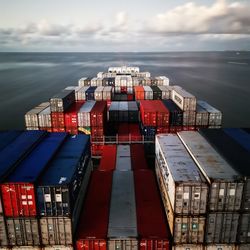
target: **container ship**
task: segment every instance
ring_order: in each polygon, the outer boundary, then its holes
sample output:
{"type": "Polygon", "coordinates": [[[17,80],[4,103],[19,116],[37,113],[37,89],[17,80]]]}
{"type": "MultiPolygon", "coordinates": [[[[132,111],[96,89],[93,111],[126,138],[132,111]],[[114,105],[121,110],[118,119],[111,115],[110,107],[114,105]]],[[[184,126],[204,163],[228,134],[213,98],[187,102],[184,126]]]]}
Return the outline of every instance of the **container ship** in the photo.
{"type": "Polygon", "coordinates": [[[222,112],[202,100],[197,100],[196,97],[180,86],[172,84],[166,76],[153,76],[148,72],[140,72],[139,67],[109,67],[108,72],[99,72],[96,77],[82,77],[76,86],[69,86],[29,111],[25,115],[26,131],[0,131],[0,249],[48,249],[61,250],[76,249],[93,250],[98,249],[107,250],[250,250],[250,185],[249,176],[250,152],[250,128],[222,128],[222,112]]]}

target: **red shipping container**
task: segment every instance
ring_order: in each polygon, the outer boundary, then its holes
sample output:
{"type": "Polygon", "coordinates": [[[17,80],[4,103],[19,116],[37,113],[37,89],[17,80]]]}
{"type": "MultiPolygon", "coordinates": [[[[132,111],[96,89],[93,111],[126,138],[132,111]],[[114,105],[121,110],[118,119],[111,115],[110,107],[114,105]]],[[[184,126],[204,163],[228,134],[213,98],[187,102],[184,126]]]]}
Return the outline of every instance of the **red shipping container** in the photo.
{"type": "Polygon", "coordinates": [[[169,127],[157,127],[157,129],[156,133],[159,134],[164,133],[168,133],[169,131],[169,127]]]}
{"type": "Polygon", "coordinates": [[[125,86],[121,86],[121,93],[127,93],[127,87],[125,86]]]}
{"type": "Polygon", "coordinates": [[[132,94],[128,94],[127,97],[128,102],[129,101],[133,101],[134,99],[134,95],[132,94]]]}
{"type": "Polygon", "coordinates": [[[169,133],[176,133],[177,132],[176,127],[177,126],[170,126],[169,129],[169,133]]]}
{"type": "Polygon", "coordinates": [[[151,100],[141,100],[140,103],[140,105],[141,119],[144,126],[156,126],[157,124],[157,106],[156,108],[154,104],[153,106],[153,101],[151,100]]]}
{"type": "Polygon", "coordinates": [[[77,232],[76,250],[107,250],[107,237],[109,218],[110,200],[111,198],[112,180],[113,171],[93,171],[90,182],[87,194],[82,211],[79,222],[79,226],[77,232]]]}
{"type": "Polygon", "coordinates": [[[4,210],[5,216],[15,217],[24,216],[36,216],[36,208],[35,193],[35,189],[33,184],[25,183],[7,183],[1,185],[2,197],[3,202],[4,206],[4,210]]]}
{"type": "Polygon", "coordinates": [[[135,98],[137,100],[144,100],[145,97],[144,90],[143,86],[134,86],[135,98]]]}
{"type": "Polygon", "coordinates": [[[156,109],[157,113],[157,126],[164,127],[168,127],[169,125],[169,120],[170,114],[169,116],[169,111],[166,107],[162,102],[161,100],[153,100],[152,103],[157,110],[156,109]]]}
{"type": "Polygon", "coordinates": [[[195,131],[196,130],[195,126],[183,126],[183,131],[195,131]]]}
{"type": "Polygon", "coordinates": [[[103,127],[91,127],[91,140],[97,142],[104,141],[104,131],[103,127]]]}
{"type": "Polygon", "coordinates": [[[64,113],[62,112],[52,112],[51,115],[51,119],[52,127],[55,128],[64,128],[65,126],[64,113]]]}
{"type": "Polygon", "coordinates": [[[157,183],[154,174],[151,170],[143,170],[139,171],[134,171],[135,191],[136,206],[137,216],[137,225],[138,235],[140,235],[140,239],[139,250],[149,250],[158,249],[167,250],[171,249],[170,246],[170,242],[171,236],[168,225],[162,205],[160,195],[157,187],[157,183]]]}
{"type": "Polygon", "coordinates": [[[52,127],[40,127],[39,130],[50,132],[52,132],[52,127]]]}
{"type": "Polygon", "coordinates": [[[121,123],[119,124],[118,133],[118,141],[124,142],[125,141],[129,141],[129,127],[128,123],[121,123]]]}
{"type": "Polygon", "coordinates": [[[106,101],[96,101],[96,102],[90,113],[90,122],[91,126],[97,127],[97,126],[101,127],[105,126],[105,125],[107,121],[107,108],[106,101]]]}
{"type": "Polygon", "coordinates": [[[78,128],[75,128],[67,127],[66,126],[65,131],[72,135],[77,135],[78,133],[78,128]]]}
{"type": "Polygon", "coordinates": [[[131,158],[132,170],[136,170],[149,169],[147,163],[145,156],[144,145],[142,144],[131,144],[130,148],[131,154],[131,158]]]}
{"type": "Polygon", "coordinates": [[[65,132],[65,128],[63,127],[53,127],[52,130],[52,132],[65,132]]]}
{"type": "Polygon", "coordinates": [[[102,153],[102,157],[100,163],[99,170],[102,171],[106,171],[115,170],[116,166],[116,160],[117,146],[115,145],[104,145],[102,153]]]}
{"type": "Polygon", "coordinates": [[[91,143],[91,152],[92,156],[101,156],[102,154],[102,152],[104,145],[99,143],[91,143]]]}
{"type": "Polygon", "coordinates": [[[110,106],[112,101],[111,100],[107,100],[107,108],[108,110],[110,106]]]}
{"type": "Polygon", "coordinates": [[[78,123],[77,114],[80,109],[84,103],[84,101],[78,101],[80,102],[75,102],[71,107],[70,109],[65,112],[65,116],[64,118],[65,122],[66,130],[70,130],[72,128],[76,128],[78,127],[78,123]]]}
{"type": "Polygon", "coordinates": [[[131,141],[140,141],[142,140],[142,136],[140,132],[139,125],[140,124],[129,124],[129,132],[131,141]]]}

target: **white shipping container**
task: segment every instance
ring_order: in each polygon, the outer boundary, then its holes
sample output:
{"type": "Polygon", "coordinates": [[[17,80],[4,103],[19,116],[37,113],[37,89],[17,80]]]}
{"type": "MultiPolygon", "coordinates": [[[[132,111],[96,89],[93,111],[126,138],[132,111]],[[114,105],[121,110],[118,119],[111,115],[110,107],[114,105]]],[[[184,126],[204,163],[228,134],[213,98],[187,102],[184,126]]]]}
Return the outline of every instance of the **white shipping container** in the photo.
{"type": "Polygon", "coordinates": [[[236,246],[233,244],[210,244],[212,245],[208,245],[204,246],[204,249],[207,250],[236,250],[236,246]]]}
{"type": "Polygon", "coordinates": [[[178,88],[174,88],[172,91],[172,99],[176,104],[179,107],[184,111],[195,111],[196,109],[196,97],[185,90],[183,89],[178,88]]]}
{"type": "Polygon", "coordinates": [[[103,91],[104,87],[100,86],[98,86],[95,90],[94,94],[95,100],[103,100],[103,91]]]}
{"type": "Polygon", "coordinates": [[[206,213],[207,200],[208,192],[209,192],[207,183],[205,178],[200,171],[185,148],[178,136],[173,134],[167,134],[165,135],[157,135],[156,138],[155,150],[156,158],[163,181],[165,185],[165,189],[168,194],[172,208],[175,214],[182,215],[197,215],[206,213]]]}
{"type": "Polygon", "coordinates": [[[96,102],[94,101],[86,101],[82,107],[80,109],[77,116],[78,116],[78,126],[81,127],[90,127],[90,113],[96,102]]]}
{"type": "Polygon", "coordinates": [[[204,127],[208,126],[209,114],[208,112],[199,105],[197,104],[196,112],[195,123],[196,126],[204,126],[204,127]]]}
{"type": "Polygon", "coordinates": [[[153,91],[151,87],[149,86],[143,86],[144,90],[144,94],[145,100],[153,100],[153,91]]]}
{"type": "Polygon", "coordinates": [[[86,100],[86,92],[89,88],[89,86],[84,86],[82,87],[76,91],[76,100],[79,101],[86,100]]]}
{"type": "Polygon", "coordinates": [[[139,68],[140,67],[131,67],[123,66],[121,67],[110,67],[108,68],[108,72],[113,73],[122,73],[126,74],[131,73],[138,73],[140,71],[139,68]]]}
{"type": "Polygon", "coordinates": [[[196,112],[194,111],[187,111],[189,110],[183,112],[183,126],[195,126],[196,116],[196,112]]]}
{"type": "Polygon", "coordinates": [[[121,87],[119,87],[115,86],[115,93],[121,93],[121,87]]]}
{"type": "Polygon", "coordinates": [[[179,245],[175,245],[171,248],[174,250],[203,250],[203,245],[201,244],[181,244],[179,245]]]}
{"type": "MultiPolygon", "coordinates": [[[[31,246],[21,246],[17,247],[13,247],[10,249],[15,250],[41,250],[42,248],[41,247],[31,246]]],[[[1,247],[0,249],[2,249],[1,247]]]]}
{"type": "Polygon", "coordinates": [[[145,77],[150,78],[151,76],[150,72],[140,72],[135,74],[137,75],[135,76],[140,77],[145,77]]]}
{"type": "Polygon", "coordinates": [[[79,79],[78,83],[79,87],[88,86],[90,86],[91,81],[90,78],[86,77],[81,77],[83,78],[79,79]]]}
{"type": "Polygon", "coordinates": [[[49,246],[43,247],[43,250],[71,250],[75,249],[71,246],[60,245],[57,245],[53,246],[49,246]]]}
{"type": "Polygon", "coordinates": [[[206,178],[210,185],[209,206],[208,206],[210,211],[238,211],[241,207],[241,203],[243,190],[244,186],[244,182],[242,178],[219,154],[206,140],[204,137],[197,132],[191,131],[185,131],[177,133],[180,138],[188,151],[206,178]]]}
{"type": "Polygon", "coordinates": [[[99,78],[95,77],[91,79],[91,86],[97,86],[97,79],[99,78]]]}
{"type": "Polygon", "coordinates": [[[47,107],[47,108],[40,112],[38,116],[39,122],[39,127],[52,127],[51,120],[51,111],[50,107],[47,107]]]}
{"type": "Polygon", "coordinates": [[[167,87],[169,86],[159,86],[157,87],[161,90],[162,94],[162,100],[166,99],[170,99],[171,95],[171,90],[167,87]]]}
{"type": "Polygon", "coordinates": [[[142,84],[144,86],[151,86],[151,78],[149,77],[143,77],[142,84]]]}
{"type": "Polygon", "coordinates": [[[97,74],[97,78],[103,78],[103,72],[98,72],[97,74]]]}
{"type": "Polygon", "coordinates": [[[105,86],[103,90],[103,100],[111,100],[112,98],[113,91],[113,87],[111,86],[105,86]]]}

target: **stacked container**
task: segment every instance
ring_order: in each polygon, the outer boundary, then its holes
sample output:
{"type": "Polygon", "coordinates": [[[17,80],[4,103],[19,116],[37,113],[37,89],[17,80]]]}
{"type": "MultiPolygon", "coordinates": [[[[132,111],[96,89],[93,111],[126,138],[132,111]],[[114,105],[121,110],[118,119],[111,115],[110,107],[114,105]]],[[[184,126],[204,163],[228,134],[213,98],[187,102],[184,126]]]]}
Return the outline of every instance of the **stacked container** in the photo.
{"type": "Polygon", "coordinates": [[[204,241],[206,217],[206,211],[208,191],[208,186],[205,179],[190,156],[177,135],[170,134],[168,135],[156,135],[156,147],[155,151],[156,157],[156,173],[163,201],[171,232],[173,236],[174,249],[183,249],[192,248],[192,244],[196,244],[202,248],[202,245],[204,241]]]}
{"type": "Polygon", "coordinates": [[[81,87],[76,91],[75,92],[76,101],[85,101],[86,99],[86,93],[89,88],[89,86],[85,86],[81,87]]]}
{"type": "Polygon", "coordinates": [[[244,182],[242,176],[232,168],[206,140],[204,137],[197,132],[179,132],[178,135],[188,151],[206,178],[210,185],[210,190],[208,204],[207,222],[206,227],[205,241],[210,247],[214,247],[218,244],[232,244],[232,248],[237,240],[237,230],[240,216],[239,212],[241,208],[242,197],[244,186],[244,182]]]}
{"type": "Polygon", "coordinates": [[[207,110],[203,108],[197,103],[196,111],[196,115],[195,120],[196,129],[201,128],[207,128],[209,124],[209,114],[207,110]]]}
{"type": "Polygon", "coordinates": [[[47,165],[66,138],[66,134],[56,133],[51,133],[46,136],[33,150],[31,154],[21,162],[11,174],[10,176],[6,178],[1,186],[2,197],[5,216],[6,216],[6,223],[7,227],[9,244],[12,246],[38,246],[41,244],[40,239],[38,219],[38,213],[36,203],[36,195],[35,191],[38,179],[40,175],[45,169],[47,165]]]}
{"type": "Polygon", "coordinates": [[[40,130],[45,130],[49,132],[52,132],[51,114],[51,110],[49,105],[47,108],[46,108],[38,114],[39,126],[40,130]]]}
{"type": "Polygon", "coordinates": [[[84,135],[75,135],[68,137],[58,153],[48,166],[47,170],[42,175],[38,183],[37,192],[38,207],[40,216],[41,244],[47,247],[51,246],[59,248],[65,246],[73,248],[73,239],[78,221],[89,178],[92,168],[90,161],[90,141],[88,136],[84,135]]]}
{"type": "Polygon", "coordinates": [[[78,83],[80,87],[86,86],[90,86],[91,80],[89,77],[81,77],[83,78],[79,79],[78,83]]]}

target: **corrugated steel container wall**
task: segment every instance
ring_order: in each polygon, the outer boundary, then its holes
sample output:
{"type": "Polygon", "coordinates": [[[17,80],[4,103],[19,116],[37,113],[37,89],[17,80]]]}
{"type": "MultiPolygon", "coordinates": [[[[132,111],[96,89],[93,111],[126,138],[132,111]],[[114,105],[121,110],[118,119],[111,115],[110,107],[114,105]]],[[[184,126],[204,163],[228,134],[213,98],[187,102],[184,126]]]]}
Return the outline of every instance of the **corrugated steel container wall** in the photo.
{"type": "Polygon", "coordinates": [[[129,118],[128,120],[128,102],[126,101],[123,101],[119,102],[119,122],[128,122],[129,118]]]}
{"type": "Polygon", "coordinates": [[[140,235],[140,250],[147,249],[153,249],[155,245],[161,249],[167,250],[170,249],[170,245],[171,235],[165,215],[161,202],[160,196],[157,188],[157,184],[153,172],[150,170],[146,170],[142,171],[134,171],[134,175],[135,195],[136,201],[137,221],[138,235],[140,235]]]}
{"type": "Polygon", "coordinates": [[[167,192],[171,203],[172,208],[175,214],[190,215],[206,214],[207,198],[209,189],[205,179],[192,159],[186,150],[184,146],[180,140],[177,135],[170,134],[168,135],[156,135],[156,161],[158,161],[158,167],[164,183],[163,189],[167,192]]]}
{"type": "Polygon", "coordinates": [[[51,123],[53,128],[64,128],[65,126],[64,112],[52,112],[51,115],[51,123]]]}
{"type": "Polygon", "coordinates": [[[135,86],[134,89],[135,95],[135,99],[138,100],[144,100],[145,96],[144,90],[143,86],[135,86]]]}
{"type": "Polygon", "coordinates": [[[90,127],[90,113],[94,106],[96,102],[97,101],[86,101],[83,106],[82,106],[78,112],[77,116],[78,118],[78,126],[81,127],[90,127]]]}
{"type": "Polygon", "coordinates": [[[183,114],[183,126],[195,126],[196,112],[194,111],[184,111],[183,114]]]}
{"type": "Polygon", "coordinates": [[[72,222],[70,218],[68,217],[41,217],[40,220],[41,239],[43,245],[72,245],[73,243],[72,236],[73,238],[72,231],[72,222]]]}
{"type": "Polygon", "coordinates": [[[25,116],[25,123],[26,127],[38,127],[39,125],[39,121],[38,116],[40,112],[41,112],[48,107],[49,107],[50,103],[49,102],[46,102],[42,103],[37,106],[31,110],[26,113],[25,116]]]}
{"type": "Polygon", "coordinates": [[[22,216],[36,216],[37,214],[36,200],[35,189],[35,185],[40,175],[45,169],[50,160],[51,160],[65,139],[68,134],[54,133],[50,133],[38,146],[34,148],[31,154],[23,160],[7,179],[6,178],[4,182],[1,186],[2,196],[3,203],[5,216],[15,217],[22,216]]]}
{"type": "Polygon", "coordinates": [[[161,98],[162,100],[166,99],[170,99],[171,93],[170,89],[166,86],[159,86],[157,87],[161,90],[162,94],[161,98]]]}
{"type": "MultiPolygon", "coordinates": [[[[29,249],[36,250],[41,250],[42,248],[41,247],[31,246],[16,246],[18,247],[14,247],[10,248],[13,250],[17,250],[21,249],[22,250],[31,250],[29,249]]],[[[1,247],[0,249],[2,249],[1,247]]]]}
{"type": "Polygon", "coordinates": [[[90,112],[90,125],[93,126],[100,127],[105,126],[107,119],[107,106],[105,101],[97,101],[94,106],[90,112]]]}
{"type": "Polygon", "coordinates": [[[196,97],[191,94],[185,90],[183,89],[178,88],[174,88],[172,91],[172,100],[184,111],[195,111],[196,109],[196,97]]]}
{"type": "Polygon", "coordinates": [[[112,86],[105,86],[103,89],[103,100],[112,100],[113,88],[112,86]]]}
{"type": "Polygon", "coordinates": [[[63,90],[57,94],[53,96],[50,100],[50,105],[52,113],[53,112],[63,112],[67,110],[70,106],[71,104],[75,102],[75,94],[74,90],[65,90],[65,89],[63,90]]]}
{"type": "Polygon", "coordinates": [[[151,87],[149,86],[143,86],[144,90],[145,100],[153,100],[153,91],[151,87]]]}
{"type": "Polygon", "coordinates": [[[114,89],[115,91],[115,93],[121,93],[121,87],[119,86],[117,87],[116,85],[114,89]]]}
{"type": "MultiPolygon", "coordinates": [[[[233,250],[235,249],[240,250],[249,250],[250,248],[250,244],[241,244],[239,245],[235,248],[233,250]]],[[[230,248],[230,250],[231,250],[231,249],[230,248]]]]}
{"type": "Polygon", "coordinates": [[[232,167],[242,175],[246,177],[243,194],[242,203],[242,210],[246,211],[250,210],[250,169],[247,167],[245,167],[250,165],[250,160],[249,153],[247,152],[241,147],[232,139],[228,136],[220,129],[200,129],[200,132],[213,146],[232,166],[232,167]]]}
{"type": "Polygon", "coordinates": [[[156,126],[157,124],[157,107],[151,103],[155,103],[155,102],[147,100],[141,100],[140,103],[140,110],[141,120],[144,126],[156,126]]]}
{"type": "Polygon", "coordinates": [[[81,101],[84,100],[85,102],[86,98],[86,93],[89,88],[89,86],[84,86],[82,87],[76,91],[76,99],[77,101],[81,101]]]}
{"type": "Polygon", "coordinates": [[[95,86],[96,88],[97,84],[97,79],[99,78],[95,77],[91,79],[91,86],[94,87],[95,86]]]}
{"type": "Polygon", "coordinates": [[[68,132],[72,132],[72,130],[76,129],[77,132],[78,122],[78,113],[80,109],[83,105],[83,101],[77,101],[79,102],[75,102],[65,113],[65,121],[66,131],[68,132]]]}
{"type": "Polygon", "coordinates": [[[87,249],[94,249],[107,250],[107,234],[109,218],[109,211],[111,195],[112,183],[112,178],[113,172],[109,171],[94,171],[92,174],[90,184],[88,190],[87,196],[84,204],[79,222],[76,245],[76,250],[87,249]],[[102,193],[102,195],[99,194],[102,193]]]}
{"type": "Polygon", "coordinates": [[[16,166],[18,162],[19,162],[30,153],[30,152],[43,138],[47,133],[44,131],[23,131],[16,139],[3,149],[0,153],[0,181],[2,181],[16,166]]]}
{"type": "Polygon", "coordinates": [[[43,250],[71,250],[75,249],[71,246],[59,245],[55,246],[49,246],[43,247],[43,250]]]}
{"type": "Polygon", "coordinates": [[[150,86],[151,84],[151,80],[150,76],[145,76],[143,73],[139,76],[142,77],[143,77],[142,84],[144,86],[150,86]]]}
{"type": "Polygon", "coordinates": [[[39,123],[39,127],[52,127],[51,118],[51,111],[50,107],[47,107],[47,108],[40,112],[38,116],[39,123]]]}
{"type": "Polygon", "coordinates": [[[8,239],[6,230],[5,219],[3,215],[1,213],[0,218],[0,246],[8,246],[8,239]]]}
{"type": "Polygon", "coordinates": [[[74,218],[76,212],[81,206],[82,200],[84,196],[92,168],[89,163],[90,153],[90,145],[89,136],[83,135],[74,136],[68,137],[64,144],[61,146],[60,150],[49,165],[47,170],[41,175],[37,189],[37,196],[39,213],[43,216],[66,216],[70,215],[74,218]]]}
{"type": "Polygon", "coordinates": [[[12,246],[17,246],[15,245],[22,246],[39,246],[40,244],[40,238],[38,220],[35,218],[6,218],[6,222],[8,233],[9,244],[12,246]]]}
{"type": "Polygon", "coordinates": [[[100,86],[96,88],[94,93],[95,97],[95,100],[100,100],[98,101],[103,100],[103,91],[104,87],[100,86]]]}
{"type": "Polygon", "coordinates": [[[162,91],[156,86],[151,86],[151,88],[153,91],[153,99],[156,100],[161,100],[162,98],[162,91]]]}
{"type": "Polygon", "coordinates": [[[102,155],[100,163],[98,170],[102,171],[106,171],[115,170],[116,165],[116,161],[117,147],[116,145],[104,145],[102,153],[102,155]]]}
{"type": "Polygon", "coordinates": [[[250,243],[250,214],[248,213],[244,213],[240,215],[239,226],[238,228],[237,241],[241,243],[250,243]]]}
{"type": "Polygon", "coordinates": [[[119,246],[119,249],[130,249],[134,250],[138,249],[138,242],[136,238],[138,237],[136,221],[136,209],[134,187],[133,172],[129,171],[114,171],[113,174],[112,190],[111,197],[110,209],[108,231],[108,243],[109,249],[116,250],[119,246]]]}
{"type": "MultiPolygon", "coordinates": [[[[208,245],[204,246],[204,249],[207,250],[236,250],[236,246],[232,244],[231,245],[227,244],[210,244],[212,245],[208,245]]],[[[247,248],[246,250],[248,250],[247,248]]]]}
{"type": "Polygon", "coordinates": [[[222,122],[222,114],[220,110],[216,109],[209,104],[207,102],[198,100],[197,102],[199,105],[200,106],[204,109],[209,113],[209,126],[221,126],[222,122]]]}
{"type": "Polygon", "coordinates": [[[196,163],[210,184],[209,211],[238,211],[241,207],[241,203],[244,185],[242,178],[219,154],[206,140],[206,139],[197,132],[188,131],[190,132],[179,132],[178,135],[196,163]]]}
{"type": "Polygon", "coordinates": [[[239,213],[208,213],[207,221],[206,226],[205,242],[208,243],[236,243],[236,238],[238,225],[239,217],[239,213]]]}
{"type": "Polygon", "coordinates": [[[193,216],[191,217],[185,216],[179,217],[179,216],[174,218],[174,243],[178,244],[189,243],[202,243],[204,242],[205,228],[206,222],[205,224],[206,219],[205,217],[199,216],[193,216]]]}
{"type": "Polygon", "coordinates": [[[209,123],[209,113],[198,104],[197,103],[196,112],[195,125],[201,127],[207,127],[209,123]]]}
{"type": "Polygon", "coordinates": [[[138,122],[139,120],[139,110],[136,102],[134,101],[129,101],[128,104],[128,121],[131,122],[138,122]]]}
{"type": "Polygon", "coordinates": [[[130,146],[128,145],[118,145],[117,148],[116,165],[116,171],[130,171],[132,169],[131,164],[131,157],[130,146]]]}
{"type": "Polygon", "coordinates": [[[103,80],[103,86],[114,86],[115,84],[115,77],[104,77],[103,80]]]}
{"type": "Polygon", "coordinates": [[[117,101],[112,101],[108,111],[108,120],[111,122],[118,122],[119,120],[119,102],[117,101]]]}
{"type": "Polygon", "coordinates": [[[91,86],[91,87],[88,88],[85,93],[86,95],[86,100],[94,100],[94,94],[96,87],[91,86]]]}
{"type": "Polygon", "coordinates": [[[171,100],[162,100],[162,101],[165,106],[169,111],[170,113],[169,124],[173,126],[182,126],[183,122],[183,113],[181,109],[171,100]]]}
{"type": "Polygon", "coordinates": [[[89,86],[91,81],[92,80],[88,77],[81,77],[83,78],[79,79],[78,84],[80,87],[87,86],[89,86]]]}
{"type": "Polygon", "coordinates": [[[131,158],[132,170],[140,170],[149,169],[146,159],[145,154],[144,148],[143,144],[131,144],[130,149],[131,147],[131,158]]]}
{"type": "MultiPolygon", "coordinates": [[[[171,248],[174,250],[202,250],[204,249],[202,244],[181,244],[179,245],[175,245],[171,248]]],[[[217,248],[216,250],[218,250],[217,248]]]]}

